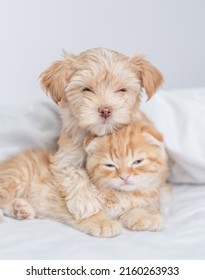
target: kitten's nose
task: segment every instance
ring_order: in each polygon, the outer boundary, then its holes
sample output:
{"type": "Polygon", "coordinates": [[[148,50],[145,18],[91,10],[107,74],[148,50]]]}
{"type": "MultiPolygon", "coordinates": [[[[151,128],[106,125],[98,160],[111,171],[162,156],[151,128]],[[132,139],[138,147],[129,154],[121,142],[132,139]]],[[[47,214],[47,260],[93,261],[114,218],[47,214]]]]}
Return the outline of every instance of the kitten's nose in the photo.
{"type": "Polygon", "coordinates": [[[131,176],[126,174],[121,174],[121,176],[119,176],[126,184],[128,182],[128,178],[131,176]]]}
{"type": "Polygon", "coordinates": [[[98,109],[99,114],[100,112],[100,116],[106,119],[107,118],[112,114],[112,107],[110,106],[104,105],[106,106],[100,106],[98,109]]]}

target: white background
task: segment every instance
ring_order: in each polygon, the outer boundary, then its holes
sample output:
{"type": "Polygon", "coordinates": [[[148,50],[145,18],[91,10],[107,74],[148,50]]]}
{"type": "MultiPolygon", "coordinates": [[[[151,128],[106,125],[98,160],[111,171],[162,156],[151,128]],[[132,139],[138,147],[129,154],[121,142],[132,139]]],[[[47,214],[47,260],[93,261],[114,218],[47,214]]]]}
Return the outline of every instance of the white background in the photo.
{"type": "Polygon", "coordinates": [[[0,0],[0,105],[11,103],[16,104],[27,103],[36,99],[46,99],[41,90],[38,79],[40,73],[50,65],[54,60],[59,59],[63,48],[76,54],[91,47],[106,47],[130,55],[136,53],[146,53],[148,57],[163,73],[165,77],[165,89],[196,87],[205,86],[205,57],[204,53],[205,47],[205,1],[199,0],[82,0],[0,0]]]}

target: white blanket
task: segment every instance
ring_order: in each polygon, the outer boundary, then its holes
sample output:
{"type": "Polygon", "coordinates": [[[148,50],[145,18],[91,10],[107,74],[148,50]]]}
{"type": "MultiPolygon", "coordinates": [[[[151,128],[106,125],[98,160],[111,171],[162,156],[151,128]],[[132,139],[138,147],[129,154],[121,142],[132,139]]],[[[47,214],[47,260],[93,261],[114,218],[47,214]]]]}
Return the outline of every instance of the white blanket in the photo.
{"type": "MultiPolygon", "coordinates": [[[[84,234],[72,228],[56,222],[47,220],[40,220],[20,221],[5,217],[0,226],[0,259],[205,259],[205,179],[204,141],[205,129],[204,125],[205,115],[205,89],[195,89],[186,91],[161,92],[152,100],[143,105],[145,111],[150,115],[164,135],[168,149],[175,162],[171,169],[170,179],[185,185],[175,185],[168,215],[166,229],[161,232],[132,232],[125,230],[120,236],[109,239],[94,238],[84,234]],[[201,183],[197,187],[187,183],[201,183]]],[[[2,159],[22,149],[38,145],[52,145],[55,141],[60,126],[60,122],[54,106],[46,104],[37,104],[28,108],[21,109],[17,108],[1,108],[0,113],[0,158],[2,159]]]]}
{"type": "Polygon", "coordinates": [[[186,183],[205,184],[205,88],[200,88],[198,89],[163,91],[159,92],[148,102],[142,105],[143,109],[156,125],[159,130],[163,133],[168,151],[171,158],[170,175],[171,182],[186,183]]]}

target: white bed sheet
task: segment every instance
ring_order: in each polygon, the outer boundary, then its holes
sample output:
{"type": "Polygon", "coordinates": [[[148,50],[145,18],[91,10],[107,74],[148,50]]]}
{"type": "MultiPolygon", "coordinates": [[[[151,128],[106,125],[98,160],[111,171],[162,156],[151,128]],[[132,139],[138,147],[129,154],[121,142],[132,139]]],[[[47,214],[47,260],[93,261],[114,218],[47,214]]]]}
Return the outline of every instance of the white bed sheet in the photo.
{"type": "Polygon", "coordinates": [[[172,199],[170,203],[170,209],[167,220],[166,229],[161,232],[132,232],[124,230],[122,234],[113,238],[97,238],[86,235],[70,227],[54,221],[44,220],[19,221],[9,218],[4,218],[4,222],[0,224],[0,259],[97,259],[95,260],[104,259],[205,259],[205,205],[204,201],[205,195],[205,186],[178,186],[174,187],[172,199]]]}

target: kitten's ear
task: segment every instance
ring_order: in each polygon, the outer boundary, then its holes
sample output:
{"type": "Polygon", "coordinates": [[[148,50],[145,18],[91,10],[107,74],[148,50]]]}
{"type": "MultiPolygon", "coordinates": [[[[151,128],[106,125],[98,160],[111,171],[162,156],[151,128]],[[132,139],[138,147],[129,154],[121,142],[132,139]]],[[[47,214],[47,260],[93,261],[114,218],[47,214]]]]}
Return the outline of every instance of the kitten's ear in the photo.
{"type": "Polygon", "coordinates": [[[87,135],[84,140],[84,147],[87,154],[91,154],[94,150],[96,146],[96,141],[97,143],[96,137],[92,135],[87,135]]]}
{"type": "Polygon", "coordinates": [[[64,60],[54,62],[51,66],[40,75],[40,79],[41,85],[43,89],[47,94],[48,92],[50,96],[54,101],[56,103],[60,102],[64,95],[65,89],[66,84],[69,80],[74,71],[73,67],[73,63],[76,57],[72,54],[71,54],[64,52],[64,60]]]}
{"type": "Polygon", "coordinates": [[[145,59],[143,55],[136,55],[130,58],[131,65],[139,78],[140,78],[141,84],[142,86],[145,90],[148,97],[148,99],[150,99],[161,85],[162,85],[163,81],[163,77],[161,73],[155,66],[145,59]]]}
{"type": "Polygon", "coordinates": [[[159,132],[154,128],[150,126],[144,126],[142,130],[143,130],[144,134],[151,144],[155,145],[162,149],[164,149],[164,143],[163,139],[164,141],[162,134],[159,132]]]}

